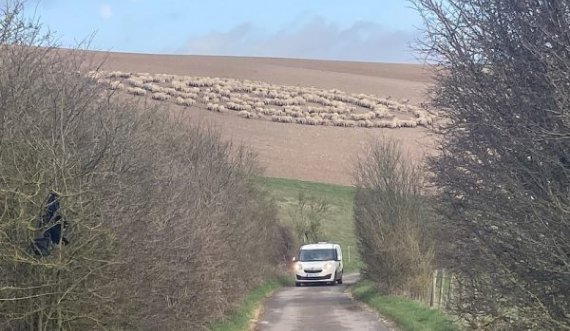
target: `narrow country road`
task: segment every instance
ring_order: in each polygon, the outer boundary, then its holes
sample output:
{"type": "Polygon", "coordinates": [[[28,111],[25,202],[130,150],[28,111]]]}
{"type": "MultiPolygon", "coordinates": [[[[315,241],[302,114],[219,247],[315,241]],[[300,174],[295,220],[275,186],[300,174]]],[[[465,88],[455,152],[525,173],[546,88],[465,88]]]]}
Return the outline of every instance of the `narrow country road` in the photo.
{"type": "Polygon", "coordinates": [[[357,273],[343,277],[345,285],[328,286],[323,285],[296,287],[287,287],[280,290],[265,302],[264,308],[257,324],[256,330],[261,331],[329,331],[352,330],[373,330],[386,331],[391,330],[380,322],[378,316],[373,312],[362,309],[360,304],[354,301],[345,293],[347,286],[355,282],[358,277],[357,273]]]}

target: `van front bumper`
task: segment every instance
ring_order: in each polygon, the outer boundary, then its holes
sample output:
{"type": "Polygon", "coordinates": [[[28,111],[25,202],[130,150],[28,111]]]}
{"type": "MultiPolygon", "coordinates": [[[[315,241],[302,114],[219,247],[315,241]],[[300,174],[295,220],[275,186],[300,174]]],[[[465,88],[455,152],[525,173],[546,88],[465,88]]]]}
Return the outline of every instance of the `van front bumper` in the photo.
{"type": "Polygon", "coordinates": [[[311,274],[296,274],[296,281],[299,282],[313,283],[314,282],[330,282],[335,280],[334,278],[334,274],[319,275],[311,274]]]}

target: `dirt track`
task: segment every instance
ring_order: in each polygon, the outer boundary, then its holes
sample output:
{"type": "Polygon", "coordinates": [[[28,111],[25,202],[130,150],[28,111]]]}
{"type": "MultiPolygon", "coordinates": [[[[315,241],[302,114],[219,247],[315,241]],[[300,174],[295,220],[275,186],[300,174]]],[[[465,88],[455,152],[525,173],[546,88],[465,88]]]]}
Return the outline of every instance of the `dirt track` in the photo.
{"type": "MultiPolygon", "coordinates": [[[[329,127],[277,123],[241,118],[227,114],[212,113],[200,108],[178,108],[190,115],[194,121],[212,125],[220,130],[224,138],[249,145],[258,153],[260,163],[265,167],[267,176],[290,178],[350,185],[352,181],[351,171],[357,154],[369,140],[379,136],[393,137],[401,141],[404,148],[416,160],[433,150],[433,140],[426,135],[426,130],[421,128],[381,129],[329,127]]],[[[116,53],[93,53],[97,62],[106,57],[105,69],[138,72],[161,73],[257,80],[278,84],[335,88],[354,93],[364,93],[408,99],[413,103],[418,103],[425,99],[424,92],[430,81],[423,67],[415,65],[382,64],[327,61],[226,57],[151,55],[116,53]]]]}

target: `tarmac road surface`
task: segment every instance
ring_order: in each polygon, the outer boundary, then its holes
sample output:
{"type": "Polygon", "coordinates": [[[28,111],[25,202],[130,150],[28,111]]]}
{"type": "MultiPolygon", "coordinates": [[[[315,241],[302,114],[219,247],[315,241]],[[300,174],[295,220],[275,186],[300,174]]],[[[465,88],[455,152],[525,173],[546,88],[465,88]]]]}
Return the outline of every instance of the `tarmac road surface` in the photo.
{"type": "Polygon", "coordinates": [[[263,311],[257,322],[256,330],[263,331],[306,331],[369,330],[390,331],[388,327],[380,321],[379,317],[374,312],[361,308],[364,306],[350,298],[346,293],[347,287],[358,279],[358,274],[344,275],[344,285],[314,285],[298,287],[285,287],[277,292],[265,302],[263,311]]]}

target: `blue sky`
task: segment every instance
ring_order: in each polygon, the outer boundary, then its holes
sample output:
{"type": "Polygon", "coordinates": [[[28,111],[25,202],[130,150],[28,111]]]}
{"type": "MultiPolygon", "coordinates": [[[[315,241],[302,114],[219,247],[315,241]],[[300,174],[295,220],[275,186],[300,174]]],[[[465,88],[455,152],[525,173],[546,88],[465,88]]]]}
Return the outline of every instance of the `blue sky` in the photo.
{"type": "Polygon", "coordinates": [[[259,0],[226,1],[218,0],[109,0],[105,1],[87,0],[42,0],[36,5],[28,0],[27,13],[35,12],[45,26],[56,32],[63,47],[71,47],[95,32],[95,37],[91,45],[94,49],[139,53],[259,56],[385,62],[415,62],[416,58],[408,46],[417,39],[422,21],[406,0],[292,0],[285,1],[259,0]]]}

